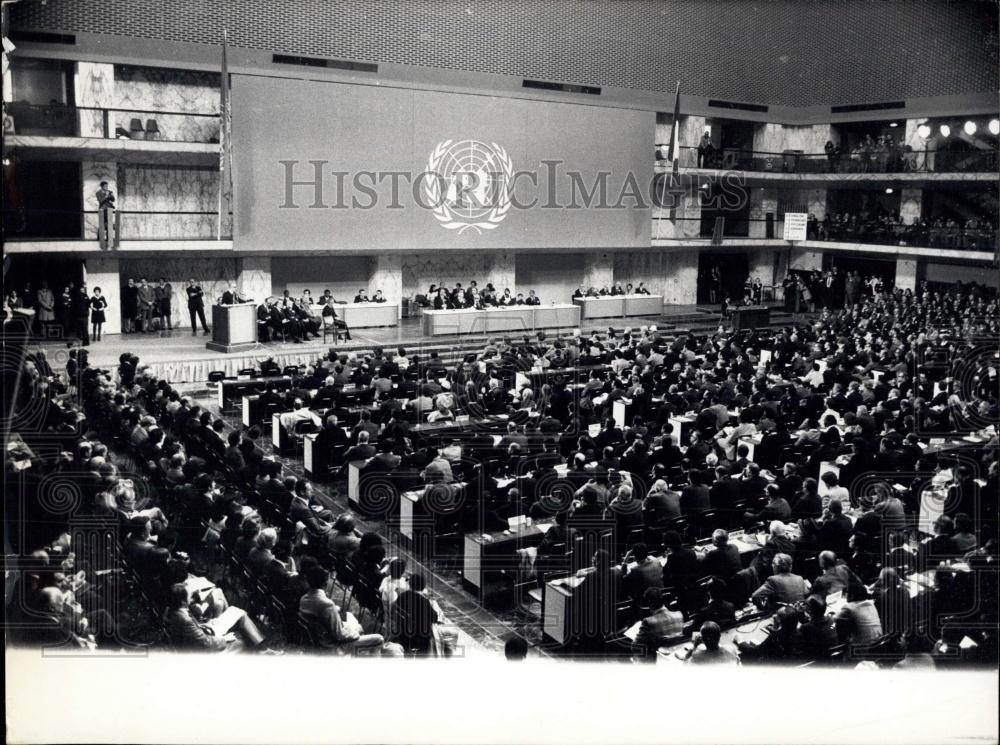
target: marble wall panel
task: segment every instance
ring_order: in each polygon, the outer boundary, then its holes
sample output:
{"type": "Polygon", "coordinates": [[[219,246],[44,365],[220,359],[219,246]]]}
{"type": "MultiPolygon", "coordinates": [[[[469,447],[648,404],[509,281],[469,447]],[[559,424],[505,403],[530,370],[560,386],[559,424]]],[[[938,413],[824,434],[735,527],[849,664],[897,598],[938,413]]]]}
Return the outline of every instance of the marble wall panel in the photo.
{"type": "Polygon", "coordinates": [[[217,116],[170,115],[137,113],[141,111],[166,111],[196,114],[218,114],[220,107],[220,76],[216,73],[186,70],[173,70],[115,65],[114,106],[118,109],[113,116],[114,125],[129,131],[131,119],[139,118],[145,130],[148,119],[155,119],[160,132],[158,139],[175,141],[206,142],[218,141],[220,121],[217,116]]]}
{"type": "Polygon", "coordinates": [[[208,306],[217,302],[230,283],[238,279],[237,260],[233,258],[201,258],[182,256],[171,256],[163,258],[120,259],[120,281],[123,286],[130,276],[137,281],[144,276],[151,284],[163,277],[172,285],[173,297],[171,307],[174,326],[188,324],[187,299],[185,291],[188,278],[194,278],[205,292],[206,316],[211,323],[211,312],[208,306]]]}
{"type": "MultiPolygon", "coordinates": [[[[118,208],[126,212],[139,212],[147,214],[122,214],[122,240],[151,239],[215,239],[217,232],[217,212],[219,175],[217,171],[198,167],[121,164],[117,170],[118,208]],[[186,213],[182,214],[152,214],[148,213],[186,213]]],[[[223,235],[227,234],[229,224],[223,224],[223,235]]]]}

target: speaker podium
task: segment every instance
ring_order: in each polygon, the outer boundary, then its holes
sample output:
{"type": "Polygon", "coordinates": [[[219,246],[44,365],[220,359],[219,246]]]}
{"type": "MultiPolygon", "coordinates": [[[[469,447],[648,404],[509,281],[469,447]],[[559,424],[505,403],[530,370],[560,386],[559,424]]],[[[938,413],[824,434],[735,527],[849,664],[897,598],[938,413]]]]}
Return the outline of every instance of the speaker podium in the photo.
{"type": "Polygon", "coordinates": [[[258,341],[256,303],[250,302],[232,305],[212,305],[212,340],[206,343],[206,348],[213,351],[228,353],[245,350],[255,346],[258,341]]]}

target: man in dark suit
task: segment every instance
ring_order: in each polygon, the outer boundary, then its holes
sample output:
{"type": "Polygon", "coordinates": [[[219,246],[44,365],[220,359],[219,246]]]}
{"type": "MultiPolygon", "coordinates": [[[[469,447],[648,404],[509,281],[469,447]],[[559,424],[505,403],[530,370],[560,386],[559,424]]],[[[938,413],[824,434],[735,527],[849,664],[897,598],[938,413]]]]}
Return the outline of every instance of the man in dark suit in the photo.
{"type": "Polygon", "coordinates": [[[635,564],[625,575],[623,579],[623,590],[637,603],[649,589],[663,589],[663,569],[656,558],[649,556],[647,544],[639,542],[635,544],[630,551],[635,564]]]}
{"type": "Polygon", "coordinates": [[[369,433],[365,431],[358,432],[358,443],[345,452],[344,463],[357,460],[367,460],[373,457],[376,452],[375,448],[369,444],[369,433]]]}
{"type": "Polygon", "coordinates": [[[188,307],[191,323],[192,335],[196,335],[197,331],[197,325],[196,321],[200,321],[203,330],[205,334],[209,333],[209,328],[206,321],[204,310],[204,293],[201,287],[194,282],[196,281],[192,278],[188,280],[186,291],[188,299],[188,307]]]}
{"type": "Polygon", "coordinates": [[[843,514],[842,504],[838,500],[832,500],[827,507],[829,515],[823,522],[818,535],[818,544],[821,549],[832,551],[839,556],[845,556],[848,551],[848,546],[853,529],[853,524],[849,518],[843,514]]]}
{"type": "Polygon", "coordinates": [[[225,305],[231,305],[246,302],[246,300],[241,296],[237,290],[237,286],[235,282],[231,282],[226,291],[223,292],[221,299],[220,304],[225,305]]]}
{"type": "Polygon", "coordinates": [[[689,482],[681,491],[680,506],[684,515],[689,517],[710,509],[711,505],[709,488],[703,484],[703,477],[701,473],[692,469],[688,474],[689,482]]]}
{"type": "Polygon", "coordinates": [[[728,542],[728,533],[721,529],[717,529],[713,532],[712,539],[713,548],[708,551],[702,562],[703,574],[715,576],[727,581],[743,568],[738,549],[728,542]]]}
{"type": "Polygon", "coordinates": [[[430,650],[433,639],[433,626],[438,620],[437,613],[424,593],[426,582],[422,575],[417,574],[409,577],[409,589],[400,593],[392,607],[399,628],[398,639],[405,649],[427,654],[430,650]]]}
{"type": "Polygon", "coordinates": [[[727,469],[723,466],[717,466],[715,470],[716,481],[711,487],[709,496],[711,509],[729,511],[732,505],[740,499],[741,495],[740,483],[731,477],[727,469]]]}

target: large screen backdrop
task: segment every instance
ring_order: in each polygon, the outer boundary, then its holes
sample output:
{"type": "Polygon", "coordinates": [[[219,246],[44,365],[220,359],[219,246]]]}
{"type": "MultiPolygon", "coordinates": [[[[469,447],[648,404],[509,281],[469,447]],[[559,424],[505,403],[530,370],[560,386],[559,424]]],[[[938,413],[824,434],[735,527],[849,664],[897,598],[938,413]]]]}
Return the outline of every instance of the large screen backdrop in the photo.
{"type": "Polygon", "coordinates": [[[462,248],[649,247],[650,236],[649,186],[652,175],[651,145],[655,126],[654,112],[512,98],[241,75],[234,75],[232,88],[236,249],[243,250],[376,250],[390,248],[462,248]],[[606,199],[595,191],[605,171],[606,199]],[[644,200],[637,204],[628,174],[644,200]],[[316,166],[310,161],[320,161],[320,188],[316,185],[316,166]],[[575,201],[570,172],[578,173],[575,201]],[[537,186],[526,173],[508,178],[517,172],[536,173],[537,186]]]}

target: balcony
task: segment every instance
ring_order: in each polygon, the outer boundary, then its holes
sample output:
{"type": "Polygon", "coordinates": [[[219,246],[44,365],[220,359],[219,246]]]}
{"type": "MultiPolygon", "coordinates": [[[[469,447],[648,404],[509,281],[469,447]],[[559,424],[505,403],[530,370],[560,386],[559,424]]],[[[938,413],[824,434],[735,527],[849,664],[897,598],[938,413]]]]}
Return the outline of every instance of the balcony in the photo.
{"type": "Polygon", "coordinates": [[[35,159],[71,161],[91,160],[182,165],[211,165],[218,162],[220,115],[191,112],[80,107],[57,104],[39,105],[14,102],[6,105],[4,151],[35,159]]]}
{"type": "MultiPolygon", "coordinates": [[[[798,151],[772,152],[737,149],[714,150],[699,166],[698,148],[683,145],[680,149],[680,166],[686,168],[702,168],[708,170],[726,170],[765,174],[800,174],[810,176],[852,176],[856,179],[869,178],[879,174],[912,179],[918,179],[935,174],[987,174],[990,179],[995,179],[1000,162],[1000,153],[995,149],[969,148],[965,149],[913,150],[908,146],[869,153],[860,152],[831,155],[824,153],[807,154],[798,151]]],[[[657,145],[658,150],[665,151],[667,145],[657,145]]],[[[668,161],[658,160],[661,164],[668,165],[668,161]]]]}
{"type": "MultiPolygon", "coordinates": [[[[41,244],[46,243],[72,243],[81,245],[67,246],[67,250],[95,250],[97,246],[98,210],[81,211],[46,209],[17,209],[6,205],[4,211],[4,223],[3,234],[5,243],[41,244]]],[[[112,220],[118,236],[118,243],[181,242],[220,241],[218,211],[132,211],[123,209],[112,212],[112,220]]],[[[231,241],[232,216],[228,213],[221,222],[221,241],[231,241]]]]}
{"type": "MultiPolygon", "coordinates": [[[[922,224],[907,225],[889,220],[874,220],[866,222],[810,221],[807,231],[807,242],[815,248],[835,248],[873,246],[883,247],[881,252],[931,254],[926,249],[933,249],[936,255],[979,260],[992,257],[997,248],[997,228],[988,225],[971,228],[922,224]]],[[[779,215],[772,220],[753,218],[739,218],[725,221],[722,237],[724,245],[771,245],[788,246],[790,242],[783,240],[783,220],[779,215]]],[[[712,237],[713,222],[699,218],[674,218],[653,216],[652,237],[654,244],[659,241],[700,244],[712,237]]]]}

